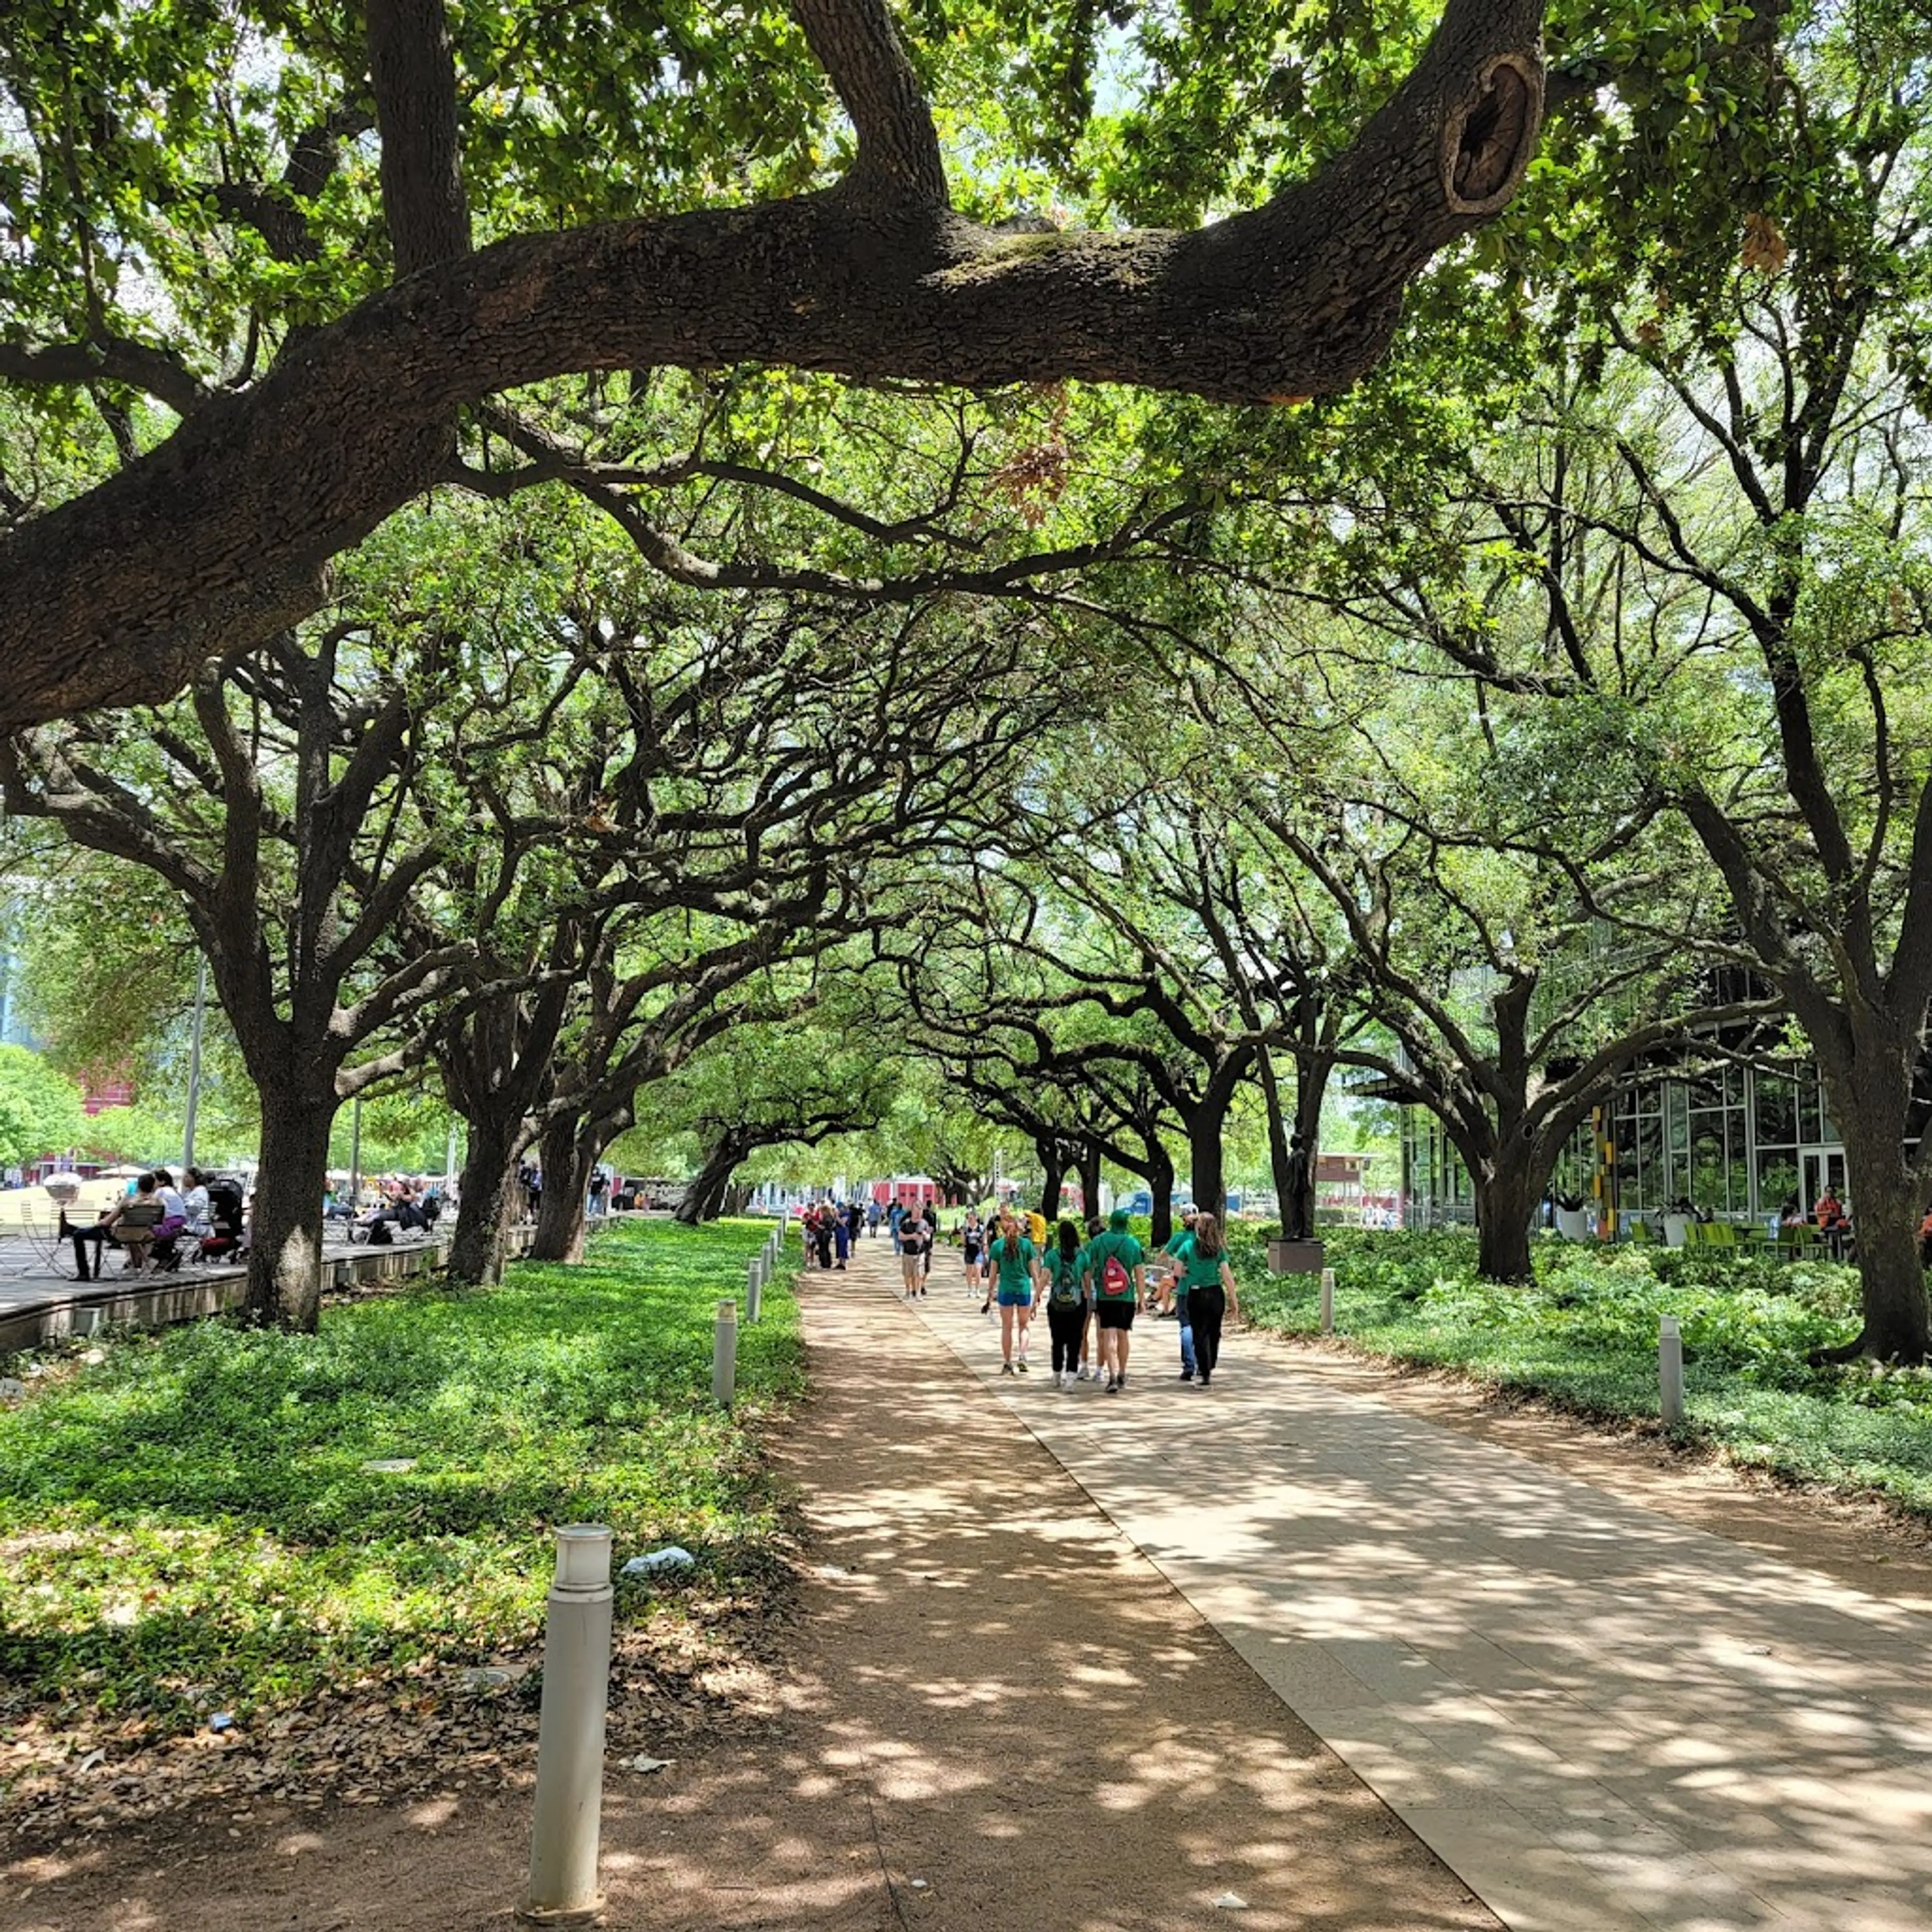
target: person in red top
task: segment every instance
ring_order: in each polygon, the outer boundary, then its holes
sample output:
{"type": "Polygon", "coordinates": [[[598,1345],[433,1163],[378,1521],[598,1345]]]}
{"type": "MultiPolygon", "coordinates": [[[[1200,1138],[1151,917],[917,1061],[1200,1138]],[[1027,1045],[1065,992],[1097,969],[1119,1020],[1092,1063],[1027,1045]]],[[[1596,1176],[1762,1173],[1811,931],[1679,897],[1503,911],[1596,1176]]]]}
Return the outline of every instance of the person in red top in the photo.
{"type": "Polygon", "coordinates": [[[1842,1204],[1828,1185],[1815,1204],[1814,1214],[1817,1224],[1821,1229],[1828,1232],[1841,1229],[1849,1225],[1842,1204]]]}

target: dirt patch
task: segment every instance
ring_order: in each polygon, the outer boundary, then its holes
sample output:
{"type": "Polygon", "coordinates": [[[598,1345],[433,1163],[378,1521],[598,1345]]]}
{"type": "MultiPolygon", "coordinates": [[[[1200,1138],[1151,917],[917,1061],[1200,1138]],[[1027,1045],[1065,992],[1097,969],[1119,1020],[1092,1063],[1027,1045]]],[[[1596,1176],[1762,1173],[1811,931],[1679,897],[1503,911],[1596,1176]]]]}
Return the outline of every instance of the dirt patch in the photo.
{"type": "MultiPolygon", "coordinates": [[[[780,1446],[802,1502],[811,1542],[792,1628],[771,1634],[787,1664],[763,1684],[712,1686],[736,1714],[728,1721],[644,1725],[633,1735],[672,1764],[650,1775],[626,1771],[614,1750],[605,1798],[604,1874],[614,1928],[819,1928],[836,1932],[988,1924],[1052,1932],[1181,1932],[1234,1924],[1257,1932],[1414,1932],[1497,1922],[1242,1664],[1021,1426],[876,1287],[891,1258],[862,1251],[860,1271],[806,1283],[813,1397],[780,1446]]],[[[508,1927],[527,1853],[528,1748],[484,1778],[442,1777],[413,1802],[363,1807],[227,1792],[174,1816],[85,1829],[0,1868],[0,1926],[8,1932],[261,1932],[508,1927]]]]}

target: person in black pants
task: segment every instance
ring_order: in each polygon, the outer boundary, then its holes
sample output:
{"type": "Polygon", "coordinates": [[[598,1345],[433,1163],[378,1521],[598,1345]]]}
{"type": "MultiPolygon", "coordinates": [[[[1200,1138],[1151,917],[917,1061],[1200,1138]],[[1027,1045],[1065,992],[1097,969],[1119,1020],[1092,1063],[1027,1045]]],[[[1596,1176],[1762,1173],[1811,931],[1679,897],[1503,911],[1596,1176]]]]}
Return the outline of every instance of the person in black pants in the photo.
{"type": "Polygon", "coordinates": [[[1058,1224],[1056,1242],[1042,1260],[1046,1285],[1046,1308],[1052,1346],[1052,1368],[1056,1387],[1066,1390],[1075,1387],[1085,1329],[1087,1311],[1083,1276],[1084,1271],[1083,1252],[1078,1230],[1072,1221],[1063,1219],[1058,1224]]]}
{"type": "Polygon", "coordinates": [[[1184,1263],[1176,1292],[1185,1292],[1192,1335],[1196,1388],[1208,1388],[1218,1361],[1220,1342],[1225,1318],[1230,1314],[1239,1318],[1238,1300],[1234,1276],[1228,1264],[1216,1216],[1203,1213],[1197,1220],[1193,1243],[1184,1263]]]}
{"type": "Polygon", "coordinates": [[[135,1194],[124,1196],[89,1227],[76,1226],[67,1220],[63,1210],[59,1225],[72,1243],[79,1280],[85,1281],[101,1276],[106,1245],[126,1246],[131,1250],[127,1268],[134,1269],[142,1250],[152,1241],[154,1231],[163,1218],[164,1209],[154,1174],[142,1174],[139,1178],[135,1194]],[[135,1238],[124,1242],[118,1231],[128,1229],[135,1238]],[[92,1269],[86,1246],[90,1242],[94,1246],[92,1269]]]}

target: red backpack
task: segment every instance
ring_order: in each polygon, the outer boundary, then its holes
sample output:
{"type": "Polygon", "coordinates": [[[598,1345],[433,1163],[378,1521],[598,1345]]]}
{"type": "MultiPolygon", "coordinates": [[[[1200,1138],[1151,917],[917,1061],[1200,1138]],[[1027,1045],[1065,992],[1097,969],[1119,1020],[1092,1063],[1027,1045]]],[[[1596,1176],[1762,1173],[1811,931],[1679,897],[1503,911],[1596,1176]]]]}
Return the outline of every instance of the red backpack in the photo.
{"type": "Polygon", "coordinates": [[[1102,1268],[1101,1293],[1109,1298],[1126,1297],[1132,1292],[1132,1286],[1130,1276],[1116,1252],[1110,1250],[1106,1256],[1102,1268]]]}

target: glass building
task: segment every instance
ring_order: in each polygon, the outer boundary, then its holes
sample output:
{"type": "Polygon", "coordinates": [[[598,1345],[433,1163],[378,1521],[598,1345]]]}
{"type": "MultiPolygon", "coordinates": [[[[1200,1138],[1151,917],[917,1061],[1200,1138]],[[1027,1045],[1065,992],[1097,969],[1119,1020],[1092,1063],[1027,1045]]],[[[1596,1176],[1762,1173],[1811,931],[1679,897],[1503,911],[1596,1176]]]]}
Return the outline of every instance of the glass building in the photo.
{"type": "MultiPolygon", "coordinates": [[[[1551,1197],[1582,1200],[1624,1233],[1637,1216],[1654,1222],[1665,1210],[1682,1200],[1720,1220],[1774,1220],[1794,1195],[1805,1214],[1827,1188],[1846,1199],[1844,1149],[1828,1112],[1815,1066],[1804,1061],[1769,1068],[1730,1062],[1700,1070],[1649,1068],[1629,1076],[1576,1135],[1558,1160],[1550,1183],[1551,1197]]],[[[1463,1165],[1439,1123],[1426,1109],[1410,1103],[1402,1107],[1402,1204],[1404,1225],[1415,1227],[1470,1223],[1474,1220],[1473,1193],[1463,1165]]]]}

